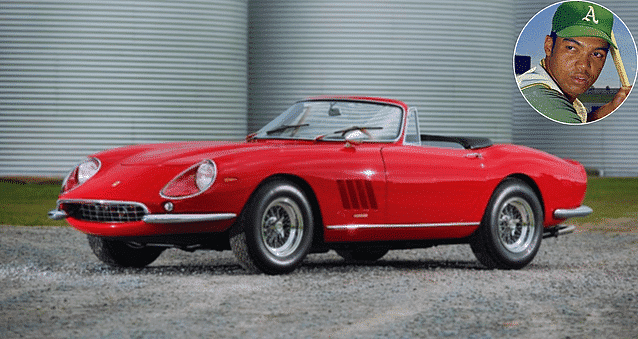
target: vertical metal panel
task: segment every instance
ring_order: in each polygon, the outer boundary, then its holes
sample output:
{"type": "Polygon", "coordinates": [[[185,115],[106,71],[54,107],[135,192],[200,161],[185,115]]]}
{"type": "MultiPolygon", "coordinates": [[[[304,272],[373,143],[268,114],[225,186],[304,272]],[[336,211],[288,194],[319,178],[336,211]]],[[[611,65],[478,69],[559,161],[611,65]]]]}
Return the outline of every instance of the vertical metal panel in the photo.
{"type": "Polygon", "coordinates": [[[241,138],[246,135],[247,85],[247,0],[231,0],[173,2],[161,1],[75,1],[39,0],[30,2],[4,0],[0,5],[0,176],[17,175],[60,176],[79,160],[92,152],[121,145],[162,141],[241,138]]]}
{"type": "Polygon", "coordinates": [[[422,133],[487,136],[499,142],[511,142],[512,89],[514,85],[511,67],[511,58],[515,37],[511,34],[514,23],[514,0],[482,1],[441,0],[437,1],[404,0],[374,1],[344,1],[322,0],[304,1],[279,0],[275,1],[254,1],[249,3],[249,131],[255,131],[294,101],[313,95],[359,95],[392,97],[419,108],[422,133]]]}
{"type": "MultiPolygon", "coordinates": [[[[634,90],[620,108],[611,115],[601,121],[583,126],[567,126],[549,121],[533,110],[527,103],[518,90],[514,94],[515,109],[513,131],[513,142],[537,148],[559,156],[574,159],[579,161],[589,168],[602,171],[605,176],[638,176],[638,93],[634,90]]],[[[638,7],[634,2],[610,0],[606,1],[594,1],[608,8],[621,18],[635,37],[638,30],[638,7]]],[[[517,3],[516,18],[516,36],[521,31],[530,18],[542,9],[556,1],[521,1],[517,3]]],[[[614,67],[610,56],[605,67],[614,67]]]]}
{"type": "MultiPolygon", "coordinates": [[[[555,1],[406,1],[251,1],[249,20],[247,0],[170,2],[156,1],[102,1],[80,2],[41,0],[33,2],[3,1],[0,5],[0,175],[60,175],[85,155],[98,150],[126,144],[161,141],[241,138],[247,130],[246,108],[249,113],[249,132],[257,129],[292,102],[309,95],[334,94],[389,96],[419,107],[423,132],[488,136],[499,142],[513,141],[581,161],[586,166],[603,170],[607,175],[638,176],[638,96],[634,92],[617,112],[599,123],[575,128],[552,123],[535,113],[522,98],[513,80],[511,59],[515,38],[532,15],[555,1]]],[[[619,15],[635,35],[638,30],[638,8],[628,1],[598,1],[619,15]]]]}

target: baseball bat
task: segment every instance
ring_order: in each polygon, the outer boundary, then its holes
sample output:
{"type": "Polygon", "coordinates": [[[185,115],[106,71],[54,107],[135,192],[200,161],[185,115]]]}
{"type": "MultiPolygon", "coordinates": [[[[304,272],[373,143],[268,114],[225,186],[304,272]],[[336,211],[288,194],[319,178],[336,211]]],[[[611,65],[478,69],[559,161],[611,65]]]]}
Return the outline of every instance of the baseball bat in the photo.
{"type": "MultiPolygon", "coordinates": [[[[622,87],[627,87],[631,86],[621,58],[620,52],[618,48],[611,46],[610,50],[611,50],[612,57],[617,71],[621,82],[622,87]]],[[[614,45],[618,46],[613,31],[611,33],[611,39],[614,45]]]]}

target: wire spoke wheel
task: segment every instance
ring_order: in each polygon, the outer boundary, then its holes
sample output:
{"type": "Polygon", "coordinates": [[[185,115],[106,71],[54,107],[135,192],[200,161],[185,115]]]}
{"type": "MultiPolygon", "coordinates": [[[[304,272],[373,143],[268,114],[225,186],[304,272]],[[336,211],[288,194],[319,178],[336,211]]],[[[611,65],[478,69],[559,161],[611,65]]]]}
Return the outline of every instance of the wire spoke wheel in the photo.
{"type": "Polygon", "coordinates": [[[498,237],[503,246],[508,250],[514,253],[520,253],[528,250],[534,238],[533,231],[535,226],[534,213],[529,203],[521,198],[516,197],[510,199],[504,203],[498,217],[498,237]]]}
{"type": "Polygon", "coordinates": [[[247,270],[255,273],[278,274],[289,273],[299,266],[310,250],[313,242],[313,230],[314,224],[313,209],[304,191],[297,185],[285,180],[274,180],[264,184],[256,190],[244,209],[236,226],[230,233],[230,246],[239,262],[247,270]]]}
{"type": "Polygon", "coordinates": [[[299,246],[303,237],[303,218],[302,213],[298,205],[292,199],[285,197],[273,200],[266,208],[261,223],[261,232],[262,240],[267,250],[274,255],[280,257],[284,257],[289,255],[295,251],[299,246]]]}
{"type": "Polygon", "coordinates": [[[543,208],[537,195],[529,185],[521,180],[514,178],[507,178],[495,190],[486,209],[481,225],[470,239],[470,245],[477,259],[485,266],[489,268],[510,269],[521,269],[531,262],[537,253],[541,244],[543,228],[543,208]]]}

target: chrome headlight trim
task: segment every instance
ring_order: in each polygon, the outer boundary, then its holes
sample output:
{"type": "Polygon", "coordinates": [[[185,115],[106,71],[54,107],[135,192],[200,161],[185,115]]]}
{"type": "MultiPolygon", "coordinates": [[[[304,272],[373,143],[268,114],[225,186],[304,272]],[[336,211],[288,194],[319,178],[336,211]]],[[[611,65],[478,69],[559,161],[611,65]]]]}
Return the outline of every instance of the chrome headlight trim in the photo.
{"type": "Polygon", "coordinates": [[[161,189],[159,194],[163,199],[177,200],[188,199],[200,195],[206,191],[215,183],[217,175],[217,165],[213,160],[205,159],[188,168],[180,173],[161,189]],[[182,196],[172,196],[165,194],[165,191],[188,173],[194,171],[193,184],[199,191],[193,194],[182,196]],[[202,179],[197,178],[202,176],[202,179]]]}
{"type": "Polygon", "coordinates": [[[67,175],[64,179],[62,183],[62,188],[61,193],[65,193],[70,191],[80,186],[86,182],[100,171],[102,164],[98,158],[94,157],[88,157],[73,168],[67,175]],[[95,166],[92,168],[86,168],[82,169],[84,173],[83,172],[83,177],[80,181],[79,173],[82,167],[87,165],[91,163],[95,166]],[[69,181],[73,178],[76,182],[72,187],[66,190],[65,189],[69,181]]]}

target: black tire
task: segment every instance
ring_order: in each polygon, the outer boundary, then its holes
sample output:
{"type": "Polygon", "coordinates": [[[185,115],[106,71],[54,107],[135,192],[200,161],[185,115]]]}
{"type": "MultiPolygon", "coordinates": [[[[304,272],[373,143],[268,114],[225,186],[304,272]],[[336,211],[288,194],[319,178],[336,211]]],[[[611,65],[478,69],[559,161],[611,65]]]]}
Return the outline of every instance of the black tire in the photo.
{"type": "Polygon", "coordinates": [[[509,269],[519,269],[524,267],[532,261],[540,248],[543,231],[543,211],[540,201],[532,189],[522,181],[512,178],[504,181],[497,187],[490,200],[479,228],[469,241],[477,260],[488,268],[509,269]]]}
{"type": "Polygon", "coordinates": [[[92,235],[88,235],[89,244],[95,255],[103,262],[111,266],[118,267],[129,267],[140,268],[148,265],[157,259],[164,249],[160,247],[142,247],[140,248],[132,247],[125,242],[108,239],[92,235]]]}
{"type": "Polygon", "coordinates": [[[389,250],[385,248],[357,248],[355,249],[342,249],[336,250],[337,254],[347,261],[375,261],[381,259],[389,250]]]}
{"type": "Polygon", "coordinates": [[[311,248],[313,237],[313,215],[311,206],[304,192],[295,184],[282,180],[267,183],[260,187],[251,198],[241,215],[240,219],[235,231],[231,233],[230,242],[231,248],[242,267],[253,273],[282,274],[291,272],[298,267],[311,248]]]}

